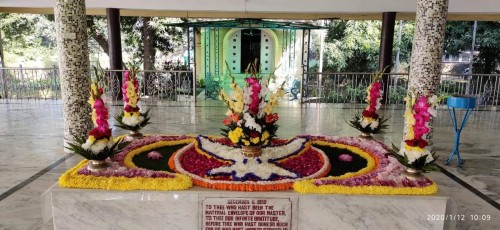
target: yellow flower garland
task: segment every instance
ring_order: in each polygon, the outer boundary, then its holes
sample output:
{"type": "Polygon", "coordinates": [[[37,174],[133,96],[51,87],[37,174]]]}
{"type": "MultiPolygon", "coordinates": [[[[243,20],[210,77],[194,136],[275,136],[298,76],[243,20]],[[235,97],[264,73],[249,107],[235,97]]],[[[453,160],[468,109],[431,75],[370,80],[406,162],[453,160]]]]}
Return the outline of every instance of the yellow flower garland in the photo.
{"type": "MultiPolygon", "coordinates": [[[[186,175],[176,174],[175,178],[154,178],[138,177],[134,178],[120,177],[109,177],[77,174],[79,170],[87,165],[88,161],[84,160],[77,165],[62,175],[59,179],[59,184],[64,187],[96,189],[133,190],[181,190],[190,188],[193,184],[192,179],[186,175]]],[[[395,187],[374,185],[360,186],[326,185],[322,185],[318,186],[314,184],[315,178],[308,180],[298,181],[293,184],[294,190],[300,193],[311,193],[328,194],[332,193],[343,194],[361,194],[384,195],[428,195],[437,193],[438,189],[437,185],[433,180],[431,185],[424,187],[395,187]]],[[[345,174],[340,176],[333,176],[322,178],[339,180],[366,174],[376,169],[379,164],[378,159],[371,154],[357,147],[342,144],[323,141],[311,141],[314,144],[349,150],[367,160],[367,166],[359,171],[345,174]]],[[[137,155],[150,150],[167,146],[171,146],[195,142],[194,136],[183,140],[171,141],[161,141],[140,147],[129,152],[124,159],[124,166],[131,168],[138,167],[133,163],[132,159],[137,155]]],[[[207,156],[207,154],[196,147],[197,151],[207,156]]],[[[115,138],[115,141],[122,139],[125,135],[115,138]]],[[[221,138],[213,136],[210,138],[221,138]]],[[[310,145],[310,142],[305,145],[310,145]]]]}
{"type": "Polygon", "coordinates": [[[99,94],[98,93],[98,84],[96,81],[92,81],[92,83],[90,86],[90,90],[91,90],[89,98],[87,102],[90,104],[92,112],[91,113],[91,118],[95,126],[97,126],[97,121],[96,123],[97,115],[95,109],[94,110],[93,106],[95,102],[93,95],[99,94]]]}
{"type": "Polygon", "coordinates": [[[367,160],[367,166],[356,172],[351,172],[338,176],[331,176],[323,178],[321,179],[333,179],[338,180],[363,175],[371,172],[377,168],[378,167],[378,163],[377,158],[376,158],[369,153],[357,147],[341,144],[322,141],[313,141],[313,144],[332,147],[332,148],[336,148],[345,149],[354,153],[367,160]]]}
{"type": "Polygon", "coordinates": [[[171,146],[183,144],[187,144],[191,143],[195,140],[191,138],[186,139],[174,141],[163,141],[157,142],[147,145],[140,147],[129,152],[125,157],[123,162],[126,167],[131,168],[137,168],[137,166],[133,163],[133,159],[135,156],[147,151],[149,151],[153,149],[159,148],[167,146],[171,146]]]}
{"type": "MultiPolygon", "coordinates": [[[[316,178],[310,180],[296,181],[293,186],[294,190],[300,193],[309,193],[330,194],[334,193],[339,194],[359,194],[382,195],[429,195],[437,193],[438,189],[437,185],[433,180],[431,185],[424,187],[396,187],[372,185],[362,186],[325,185],[315,185],[316,178]]],[[[321,141],[314,141],[313,143],[315,144],[345,149],[349,150],[362,157],[368,161],[367,167],[353,173],[347,173],[340,176],[331,176],[319,179],[339,180],[366,174],[377,168],[379,162],[376,162],[376,158],[369,153],[364,151],[357,147],[340,144],[321,141]]]]}
{"type": "Polygon", "coordinates": [[[62,175],[59,179],[59,184],[63,187],[77,188],[94,189],[124,190],[161,190],[165,191],[170,190],[182,190],[189,189],[193,184],[190,177],[180,174],[175,174],[175,178],[152,178],[142,177],[128,178],[123,176],[111,177],[87,175],[78,174],[78,172],[81,168],[86,167],[88,160],[84,160],[62,175]]]}
{"type": "Polygon", "coordinates": [[[314,180],[303,181],[295,182],[293,186],[294,190],[300,193],[310,193],[329,194],[333,193],[340,194],[358,194],[381,195],[429,195],[437,193],[438,189],[437,185],[433,180],[431,185],[424,187],[401,187],[379,186],[355,186],[329,185],[322,185],[318,186],[314,184],[314,180]]]}

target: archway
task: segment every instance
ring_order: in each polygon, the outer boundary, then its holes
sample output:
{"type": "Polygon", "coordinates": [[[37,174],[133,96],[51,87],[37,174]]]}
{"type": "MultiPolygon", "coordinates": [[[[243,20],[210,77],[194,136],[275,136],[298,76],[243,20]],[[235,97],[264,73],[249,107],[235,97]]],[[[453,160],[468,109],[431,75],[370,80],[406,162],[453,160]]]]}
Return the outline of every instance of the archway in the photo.
{"type": "MultiPolygon", "coordinates": [[[[276,34],[271,29],[257,29],[253,28],[251,29],[233,28],[226,33],[223,42],[223,61],[227,62],[231,72],[235,74],[243,74],[249,62],[253,62],[257,57],[259,60],[260,68],[260,72],[265,73],[270,73],[275,69],[276,58],[280,56],[276,54],[277,41],[278,41],[276,34]]],[[[228,72],[225,67],[223,72],[228,72]]]]}

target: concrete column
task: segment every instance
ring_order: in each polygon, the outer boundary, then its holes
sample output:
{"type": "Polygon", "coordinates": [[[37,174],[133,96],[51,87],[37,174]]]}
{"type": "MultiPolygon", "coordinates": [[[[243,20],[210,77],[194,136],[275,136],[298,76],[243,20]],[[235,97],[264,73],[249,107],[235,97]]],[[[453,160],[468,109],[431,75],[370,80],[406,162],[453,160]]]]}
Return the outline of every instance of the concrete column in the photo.
{"type": "Polygon", "coordinates": [[[54,0],[54,12],[57,34],[57,40],[59,67],[63,105],[64,129],[64,139],[65,147],[67,142],[73,140],[73,135],[82,136],[86,136],[88,131],[92,128],[92,124],[90,116],[91,109],[87,102],[88,97],[89,75],[88,41],[86,27],[85,0],[54,0]]]}
{"type": "MultiPolygon", "coordinates": [[[[392,55],[394,35],[394,28],[395,24],[396,12],[384,12],[382,19],[381,38],[380,42],[379,65],[379,70],[381,71],[385,69],[384,73],[390,73],[392,65],[392,55]]],[[[389,75],[384,75],[382,79],[383,80],[384,92],[382,103],[385,103],[386,101],[389,90],[388,91],[389,81],[389,75]]]]}
{"type": "MultiPolygon", "coordinates": [[[[109,50],[110,70],[123,70],[122,50],[121,41],[120,18],[120,10],[115,8],[107,8],[106,12],[108,27],[108,38],[109,50]]],[[[109,77],[111,92],[113,98],[120,100],[122,99],[121,86],[123,82],[122,76],[121,72],[110,72],[109,77]],[[120,89],[118,90],[112,90],[114,89],[120,89]]]]}
{"type": "Polygon", "coordinates": [[[123,68],[122,63],[122,50],[121,43],[120,20],[120,10],[115,8],[107,8],[106,11],[108,26],[108,35],[109,47],[110,69],[113,70],[120,70],[123,68]]]}
{"type": "Polygon", "coordinates": [[[441,58],[443,50],[446,18],[448,9],[448,0],[418,0],[417,5],[413,45],[411,57],[411,63],[409,79],[409,87],[414,89],[418,92],[426,94],[436,93],[437,88],[439,84],[441,68],[441,58]]]}

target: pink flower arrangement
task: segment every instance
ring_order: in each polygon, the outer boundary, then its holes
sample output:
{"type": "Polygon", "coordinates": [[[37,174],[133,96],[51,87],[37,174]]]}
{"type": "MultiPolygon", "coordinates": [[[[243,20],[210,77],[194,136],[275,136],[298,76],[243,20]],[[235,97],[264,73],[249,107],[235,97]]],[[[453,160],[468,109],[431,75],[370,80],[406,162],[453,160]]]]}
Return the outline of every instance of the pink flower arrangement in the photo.
{"type": "Polygon", "coordinates": [[[430,120],[431,116],[429,112],[428,111],[431,106],[428,101],[428,98],[425,96],[420,96],[414,106],[414,112],[413,116],[415,120],[414,129],[414,139],[422,139],[424,135],[429,134],[427,133],[431,130],[430,129],[427,125],[430,120]]]}
{"type": "Polygon", "coordinates": [[[89,132],[89,135],[94,136],[95,139],[98,140],[105,138],[109,138],[111,135],[111,129],[109,128],[108,119],[108,110],[105,106],[104,102],[100,96],[98,96],[95,100],[94,105],[92,106],[96,114],[96,121],[97,127],[96,127],[89,132]]]}
{"type": "Polygon", "coordinates": [[[123,112],[119,115],[115,117],[118,124],[114,126],[127,130],[134,131],[138,131],[144,127],[149,123],[149,110],[144,113],[140,112],[140,107],[139,109],[138,103],[140,99],[138,92],[139,92],[139,84],[137,79],[135,75],[138,68],[132,64],[128,67],[131,69],[124,72],[124,79],[122,87],[122,92],[124,104],[124,108],[123,112]]]}
{"type": "Polygon", "coordinates": [[[249,76],[245,77],[245,87],[240,87],[235,81],[234,77],[230,72],[231,80],[231,87],[232,91],[229,95],[222,89],[220,93],[220,97],[228,107],[227,116],[222,122],[228,127],[224,130],[222,134],[230,139],[234,144],[242,146],[258,146],[267,145],[275,135],[278,128],[276,122],[279,118],[278,114],[272,112],[277,105],[279,100],[284,94],[283,83],[276,92],[270,92],[268,85],[271,75],[264,79],[256,70],[255,63],[249,66],[247,70],[250,70],[249,76]]]}
{"type": "Polygon", "coordinates": [[[99,79],[98,77],[97,79],[92,81],[90,88],[90,96],[88,102],[91,106],[92,110],[92,118],[95,128],[89,131],[87,139],[75,137],[75,143],[69,143],[68,149],[90,160],[103,160],[117,153],[115,149],[119,143],[114,143],[111,130],[108,123],[108,116],[109,118],[108,110],[103,99],[104,91],[102,87],[98,85],[99,79]]]}
{"type": "Polygon", "coordinates": [[[259,81],[255,76],[251,76],[251,77],[245,79],[247,83],[247,84],[251,89],[251,96],[250,94],[251,103],[247,106],[249,106],[248,110],[252,115],[256,115],[259,111],[259,105],[260,103],[259,94],[262,88],[259,81]]]}
{"type": "Polygon", "coordinates": [[[383,92],[382,87],[382,83],[378,80],[374,82],[373,82],[369,88],[367,98],[368,106],[363,112],[363,116],[365,117],[369,117],[375,119],[377,119],[379,115],[378,115],[377,111],[380,107],[380,101],[382,98],[382,94],[383,92]]]}
{"type": "Polygon", "coordinates": [[[433,184],[433,182],[425,176],[417,180],[410,180],[401,174],[405,169],[405,167],[399,163],[396,158],[386,155],[389,151],[388,147],[377,141],[360,140],[359,138],[351,137],[337,137],[315,136],[311,136],[312,141],[319,140],[329,142],[333,142],[357,147],[367,152],[371,153],[373,157],[377,158],[379,163],[378,167],[373,171],[367,174],[343,179],[341,179],[330,177],[314,180],[314,184],[318,186],[325,185],[340,185],[349,187],[360,186],[385,186],[397,188],[400,187],[415,187],[420,188],[429,186],[433,184]]]}
{"type": "Polygon", "coordinates": [[[366,108],[362,111],[361,116],[357,115],[350,121],[349,120],[349,125],[359,130],[364,133],[368,134],[373,133],[383,133],[383,129],[384,129],[388,126],[383,124],[389,119],[382,118],[379,116],[378,111],[381,106],[381,102],[383,94],[383,87],[381,79],[383,72],[380,72],[373,75],[373,81],[367,89],[367,95],[365,100],[368,104],[366,108]]]}
{"type": "Polygon", "coordinates": [[[408,167],[423,171],[433,170],[432,163],[438,158],[435,154],[431,152],[431,147],[428,139],[428,135],[431,130],[430,123],[431,119],[437,115],[437,111],[435,108],[439,101],[447,97],[448,96],[423,95],[415,93],[411,89],[408,95],[405,99],[406,103],[406,109],[404,115],[405,124],[404,131],[404,137],[400,149],[394,146],[396,154],[395,155],[402,164],[408,167]]]}
{"type": "Polygon", "coordinates": [[[136,77],[134,77],[131,79],[129,70],[126,70],[124,73],[124,82],[122,85],[122,90],[123,100],[128,103],[129,101],[129,99],[127,95],[127,83],[128,81],[132,81],[132,83],[134,86],[133,92],[138,93],[139,85],[138,81],[136,77]]]}
{"type": "MultiPolygon", "coordinates": [[[[206,154],[201,154],[197,151],[195,147],[189,149],[184,153],[184,157],[182,159],[182,166],[185,170],[201,177],[205,177],[206,173],[212,169],[220,167],[226,165],[230,165],[230,162],[222,162],[213,157],[211,157],[206,154]]],[[[223,179],[230,179],[230,177],[228,176],[223,179]]]]}

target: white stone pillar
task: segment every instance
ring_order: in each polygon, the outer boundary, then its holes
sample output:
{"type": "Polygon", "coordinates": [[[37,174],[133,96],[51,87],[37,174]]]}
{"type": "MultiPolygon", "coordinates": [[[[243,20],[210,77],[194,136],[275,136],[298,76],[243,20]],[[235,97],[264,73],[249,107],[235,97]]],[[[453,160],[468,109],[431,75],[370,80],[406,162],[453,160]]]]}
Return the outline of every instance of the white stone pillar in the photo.
{"type": "Polygon", "coordinates": [[[67,142],[73,140],[73,135],[82,136],[86,136],[88,131],[92,128],[92,124],[90,116],[91,108],[87,103],[89,82],[89,67],[88,44],[86,25],[85,0],[54,0],[54,13],[57,32],[57,38],[58,56],[61,86],[63,105],[64,127],[64,139],[65,147],[67,142]]]}
{"type": "Polygon", "coordinates": [[[446,18],[448,10],[448,0],[418,0],[417,5],[413,43],[411,58],[411,63],[409,79],[409,87],[414,89],[418,92],[426,94],[435,93],[439,84],[441,68],[441,58],[443,50],[445,30],[446,18]]]}

